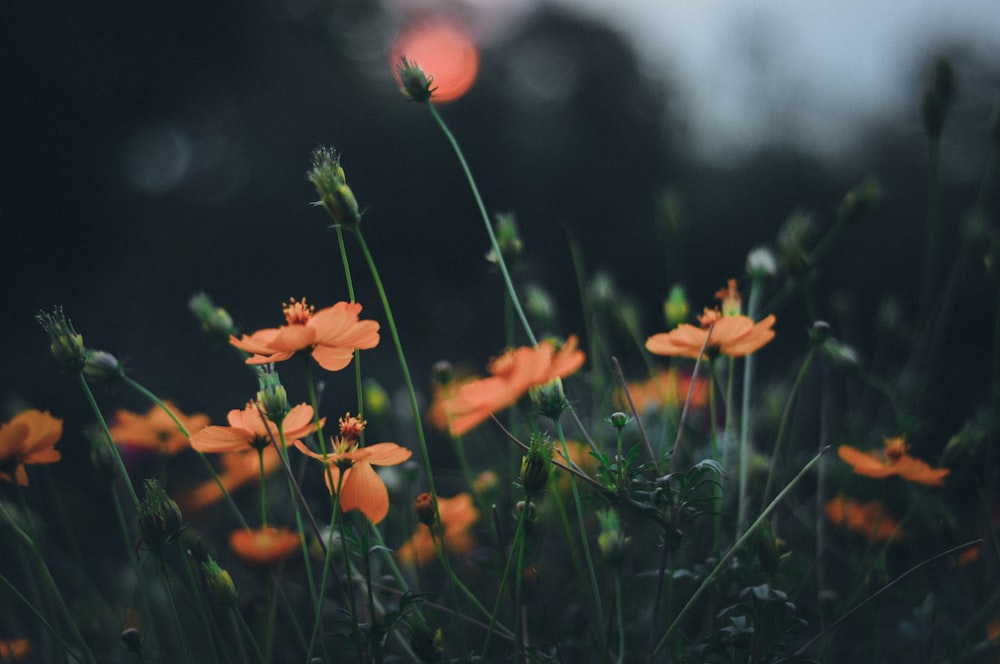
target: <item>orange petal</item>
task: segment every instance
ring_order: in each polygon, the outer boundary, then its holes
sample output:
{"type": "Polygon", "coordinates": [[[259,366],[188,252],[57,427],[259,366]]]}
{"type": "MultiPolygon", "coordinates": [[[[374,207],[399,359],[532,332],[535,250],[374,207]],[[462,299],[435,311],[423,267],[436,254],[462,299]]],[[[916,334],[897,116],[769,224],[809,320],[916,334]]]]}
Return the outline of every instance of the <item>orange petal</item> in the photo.
{"type": "Polygon", "coordinates": [[[838,454],[840,458],[852,466],[856,473],[871,477],[882,478],[895,474],[895,472],[891,467],[886,465],[876,454],[863,452],[853,447],[846,445],[841,445],[838,449],[838,454]]]}
{"type": "Polygon", "coordinates": [[[404,462],[412,456],[412,451],[408,449],[391,442],[383,442],[361,448],[368,452],[366,461],[372,464],[379,465],[396,465],[404,462]]]}
{"type": "Polygon", "coordinates": [[[202,429],[190,438],[192,447],[201,452],[212,453],[241,451],[251,444],[255,437],[254,433],[241,428],[227,427],[212,425],[202,429]]]}
{"type": "Polygon", "coordinates": [[[345,478],[340,499],[342,511],[346,512],[352,509],[358,509],[376,524],[383,520],[389,511],[389,501],[388,492],[383,482],[370,464],[363,461],[354,464],[345,478]]]}
{"type": "Polygon", "coordinates": [[[321,345],[316,345],[312,351],[312,356],[321,367],[328,371],[338,371],[343,369],[349,365],[354,355],[354,347],[321,345]]]}

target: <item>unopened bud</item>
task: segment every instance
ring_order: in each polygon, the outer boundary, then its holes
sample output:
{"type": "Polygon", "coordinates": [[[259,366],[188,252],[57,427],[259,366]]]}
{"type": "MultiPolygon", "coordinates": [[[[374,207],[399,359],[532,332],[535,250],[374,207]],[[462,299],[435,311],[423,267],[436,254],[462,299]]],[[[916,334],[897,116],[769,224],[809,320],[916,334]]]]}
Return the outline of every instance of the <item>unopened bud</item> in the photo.
{"type": "Polygon", "coordinates": [[[139,530],[142,537],[142,544],[159,556],[165,545],[176,540],[182,530],[182,514],[176,503],[170,499],[157,480],[148,478],[145,482],[145,495],[139,506],[138,518],[139,522],[139,530]]]}
{"type": "Polygon", "coordinates": [[[258,373],[259,388],[257,399],[267,418],[279,426],[290,410],[286,391],[281,382],[277,372],[272,366],[264,365],[258,373]]]}
{"type": "Polygon", "coordinates": [[[141,632],[136,628],[130,627],[123,630],[120,635],[120,641],[123,647],[132,652],[138,655],[141,655],[142,649],[142,639],[141,632]]]}
{"type": "Polygon", "coordinates": [[[361,216],[354,194],[346,182],[345,172],[341,166],[339,156],[330,148],[319,148],[313,152],[313,168],[308,174],[308,178],[314,185],[320,197],[318,204],[322,205],[336,224],[349,230],[357,229],[361,216]]]}
{"type": "Polygon", "coordinates": [[[874,177],[868,177],[855,187],[846,193],[838,210],[838,217],[842,220],[848,222],[854,222],[868,214],[882,201],[882,191],[880,183],[874,177]]]}
{"type": "Polygon", "coordinates": [[[433,496],[429,493],[423,492],[416,497],[414,503],[414,509],[419,521],[429,527],[434,525],[436,518],[433,496]]]}
{"type": "MultiPolygon", "coordinates": [[[[521,254],[524,246],[518,231],[514,215],[507,212],[507,214],[496,214],[495,234],[501,257],[508,268],[514,266],[521,254]]],[[[493,263],[497,262],[496,250],[492,249],[486,255],[487,260],[493,263]]]]}
{"type": "Polygon", "coordinates": [[[598,538],[598,547],[606,561],[613,566],[619,565],[624,557],[626,540],[617,513],[611,509],[599,510],[596,513],[600,527],[598,538]]]}
{"type": "Polygon", "coordinates": [[[218,565],[215,560],[209,557],[207,562],[202,563],[202,569],[205,575],[205,581],[209,592],[214,599],[222,605],[227,607],[231,607],[235,605],[237,594],[234,583],[229,573],[218,565]]]}
{"type": "Polygon", "coordinates": [[[207,293],[201,292],[192,296],[188,303],[188,307],[201,324],[203,330],[211,335],[228,342],[229,337],[234,333],[235,327],[230,314],[223,308],[216,305],[207,293]]]}
{"type": "Polygon", "coordinates": [[[542,385],[529,388],[529,396],[532,402],[541,414],[555,421],[560,417],[561,413],[569,409],[569,404],[564,393],[561,379],[557,377],[542,385]]]}
{"type": "Polygon", "coordinates": [[[681,285],[677,284],[672,287],[668,296],[663,306],[664,315],[668,329],[672,329],[687,321],[689,313],[689,307],[687,297],[684,289],[681,285]]]}
{"type": "Polygon", "coordinates": [[[55,307],[51,313],[40,312],[36,315],[36,319],[50,337],[50,349],[57,362],[68,372],[77,372],[82,370],[86,363],[86,356],[82,336],[75,331],[71,321],[67,319],[61,307],[55,307]]]}
{"type": "Polygon", "coordinates": [[[619,430],[623,429],[630,421],[630,417],[624,412],[616,411],[607,418],[608,423],[615,428],[619,430]]]}
{"type": "Polygon", "coordinates": [[[88,380],[99,383],[113,383],[124,377],[124,368],[115,356],[105,351],[86,349],[84,353],[85,357],[85,363],[82,371],[88,380]]]}
{"type": "Polygon", "coordinates": [[[419,103],[425,103],[429,102],[436,88],[432,86],[433,78],[426,75],[417,63],[409,61],[406,57],[403,57],[397,67],[397,71],[401,84],[401,92],[412,100],[419,103]]]}
{"type": "Polygon", "coordinates": [[[552,464],[552,443],[539,434],[532,435],[528,452],[522,458],[520,477],[521,485],[526,495],[531,496],[539,494],[547,486],[552,464]]]}

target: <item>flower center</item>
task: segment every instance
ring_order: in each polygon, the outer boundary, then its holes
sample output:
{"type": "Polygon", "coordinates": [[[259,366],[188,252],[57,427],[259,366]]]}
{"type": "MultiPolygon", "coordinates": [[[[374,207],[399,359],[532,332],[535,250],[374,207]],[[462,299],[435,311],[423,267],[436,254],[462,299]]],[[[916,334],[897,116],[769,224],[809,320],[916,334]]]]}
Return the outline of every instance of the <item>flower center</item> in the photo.
{"type": "Polygon", "coordinates": [[[359,418],[351,416],[349,412],[345,414],[345,417],[339,419],[341,441],[346,442],[356,442],[360,441],[361,434],[366,426],[366,421],[359,418]]]}
{"type": "Polygon", "coordinates": [[[309,321],[314,311],[315,307],[307,304],[305,297],[300,302],[294,298],[290,298],[288,303],[282,305],[283,311],[288,325],[303,325],[309,321]]]}
{"type": "Polygon", "coordinates": [[[886,462],[891,465],[899,461],[906,454],[906,444],[905,439],[900,437],[900,438],[885,439],[885,454],[886,462]]]}

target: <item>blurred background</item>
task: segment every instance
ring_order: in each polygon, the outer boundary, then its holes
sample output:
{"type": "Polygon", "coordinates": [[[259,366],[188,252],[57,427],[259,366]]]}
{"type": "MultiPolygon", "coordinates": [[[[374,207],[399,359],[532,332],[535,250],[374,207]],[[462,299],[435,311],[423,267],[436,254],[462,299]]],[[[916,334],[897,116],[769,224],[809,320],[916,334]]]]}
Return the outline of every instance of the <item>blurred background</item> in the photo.
{"type": "MultiPolygon", "coordinates": [[[[872,2],[543,0],[293,0],[254,2],[177,2],[5,3],[0,29],[4,86],[0,262],[4,352],[0,396],[4,419],[25,405],[54,411],[74,431],[90,419],[78,387],[58,371],[34,315],[61,304],[88,345],[126,359],[131,375],[187,412],[206,412],[217,422],[256,391],[255,382],[227,348],[211,344],[185,307],[190,295],[205,289],[247,331],[281,323],[280,302],[304,296],[321,308],[348,297],[339,252],[306,174],[315,147],[334,146],[365,214],[363,231],[383,275],[415,377],[426,387],[432,363],[444,358],[479,369],[502,347],[502,283],[484,258],[489,244],[460,168],[426,109],[405,100],[392,76],[392,47],[409,31],[444,22],[474,44],[472,86],[439,109],[464,148],[489,211],[515,213],[525,245],[518,283],[545,285],[557,312],[548,330],[564,336],[584,329],[571,245],[576,242],[587,279],[602,271],[637,308],[647,335],[664,329],[662,302],[673,283],[683,284],[697,312],[729,278],[743,276],[747,250],[773,242],[792,213],[811,213],[820,232],[832,224],[844,192],[873,174],[886,194],[877,212],[841,238],[817,278],[816,311],[867,359],[874,355],[873,322],[887,312],[901,339],[914,316],[929,178],[920,104],[938,56],[954,66],[956,97],[942,137],[941,212],[948,229],[941,243],[945,257],[957,255],[965,216],[980,192],[1000,90],[1000,8],[994,0],[872,2]]],[[[940,360],[926,418],[931,431],[946,435],[969,415],[969,404],[986,400],[996,292],[977,257],[960,276],[963,299],[940,360]]],[[[802,305],[777,312],[780,348],[766,353],[761,372],[788,376],[790,360],[805,350],[810,318],[802,305]]],[[[392,349],[386,344],[365,354],[365,370],[395,389],[400,383],[392,349]]],[[[365,316],[385,320],[356,246],[347,238],[365,316]]],[[[122,387],[100,392],[105,409],[149,407],[122,387]]],[[[328,400],[350,392],[353,376],[329,376],[328,400]]],[[[635,348],[621,348],[631,378],[645,372],[635,348]]],[[[997,191],[991,191],[990,222],[996,222],[997,191]]]]}

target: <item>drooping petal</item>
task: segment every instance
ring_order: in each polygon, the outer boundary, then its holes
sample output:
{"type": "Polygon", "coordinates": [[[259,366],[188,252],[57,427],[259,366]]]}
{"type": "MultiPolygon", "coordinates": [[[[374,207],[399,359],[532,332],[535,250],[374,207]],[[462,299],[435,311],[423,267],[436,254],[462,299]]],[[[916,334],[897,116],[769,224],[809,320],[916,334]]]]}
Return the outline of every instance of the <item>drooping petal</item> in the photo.
{"type": "Polygon", "coordinates": [[[906,455],[891,466],[896,473],[906,480],[930,486],[943,486],[945,477],[951,472],[949,468],[933,468],[925,462],[919,459],[906,455]]]}
{"type": "MultiPolygon", "coordinates": [[[[300,438],[313,433],[316,429],[314,418],[314,411],[311,405],[304,403],[293,407],[285,417],[282,423],[282,427],[286,440],[286,444],[292,444],[293,440],[300,438]]],[[[325,423],[325,417],[320,420],[321,425],[325,423]]]]}
{"type": "Polygon", "coordinates": [[[360,321],[358,317],[363,308],[359,303],[339,302],[334,305],[316,312],[306,325],[315,330],[315,345],[371,349],[379,343],[379,322],[371,320],[360,321]]]}
{"type": "Polygon", "coordinates": [[[312,351],[312,356],[321,367],[328,371],[338,371],[343,369],[349,365],[354,355],[354,347],[341,346],[316,345],[312,351]]]}
{"type": "Polygon", "coordinates": [[[649,337],[645,344],[648,351],[655,354],[666,356],[676,356],[697,358],[705,341],[707,330],[688,324],[682,324],[670,332],[658,333],[649,337]]]}
{"type": "Polygon", "coordinates": [[[720,352],[732,357],[741,357],[756,351],[768,343],[776,336],[772,328],[775,322],[775,316],[771,314],[747,330],[745,334],[728,342],[723,342],[720,352]]]}
{"type": "Polygon", "coordinates": [[[244,450],[247,446],[251,445],[256,437],[254,432],[241,428],[212,425],[204,428],[190,437],[192,447],[201,452],[207,453],[236,452],[244,450]]]}
{"type": "Polygon", "coordinates": [[[276,333],[267,344],[271,352],[285,352],[292,353],[307,348],[317,342],[317,335],[315,330],[311,326],[298,324],[279,327],[276,333]]]}
{"type": "Polygon", "coordinates": [[[343,483],[342,492],[340,499],[342,511],[346,512],[352,509],[357,509],[367,516],[372,522],[376,524],[382,521],[388,513],[389,507],[389,501],[388,492],[383,482],[370,464],[364,461],[354,463],[343,483]]]}
{"type": "Polygon", "coordinates": [[[277,335],[280,329],[276,328],[266,328],[255,332],[249,335],[244,334],[238,339],[234,336],[230,336],[230,344],[239,349],[255,355],[265,355],[274,352],[271,342],[277,335]]]}

